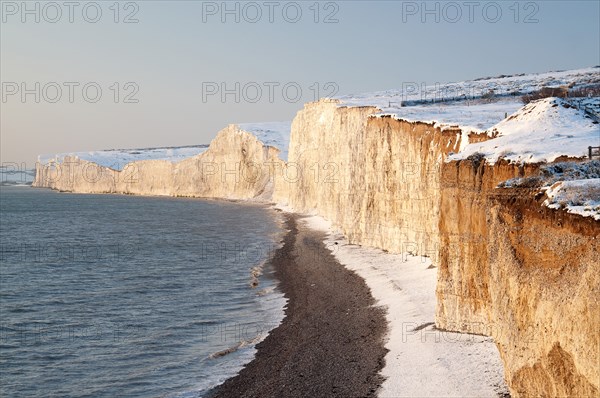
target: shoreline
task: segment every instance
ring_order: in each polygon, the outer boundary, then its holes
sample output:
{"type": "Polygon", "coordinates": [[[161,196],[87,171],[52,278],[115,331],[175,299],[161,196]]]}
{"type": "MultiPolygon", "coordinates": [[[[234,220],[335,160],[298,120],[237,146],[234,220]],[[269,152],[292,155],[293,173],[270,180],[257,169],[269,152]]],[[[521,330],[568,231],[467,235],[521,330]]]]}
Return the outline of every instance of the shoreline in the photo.
{"type": "Polygon", "coordinates": [[[430,258],[405,254],[391,254],[378,249],[351,244],[330,222],[319,216],[311,216],[303,219],[309,228],[325,233],[325,247],[334,248],[333,256],[348,269],[353,271],[365,281],[378,305],[386,309],[386,323],[389,329],[385,344],[386,349],[385,364],[380,374],[385,380],[377,394],[379,398],[418,397],[428,396],[465,398],[470,397],[511,397],[504,378],[504,369],[498,349],[492,337],[441,330],[436,327],[435,319],[437,271],[430,258]]]}
{"type": "Polygon", "coordinates": [[[211,398],[226,397],[313,397],[322,396],[345,397],[375,397],[384,379],[381,374],[387,350],[384,346],[387,327],[384,309],[377,307],[369,289],[363,279],[340,263],[325,246],[326,233],[312,229],[301,221],[302,217],[294,214],[282,213],[285,228],[289,231],[284,235],[283,243],[270,261],[275,270],[274,277],[279,281],[278,288],[288,300],[283,321],[261,342],[256,345],[257,351],[253,360],[236,375],[208,392],[206,396],[211,398]]]}
{"type": "MultiPolygon", "coordinates": [[[[277,290],[288,300],[281,323],[267,334],[264,340],[255,345],[256,353],[240,372],[204,393],[206,397],[303,396],[376,396],[381,398],[431,396],[457,397],[510,397],[503,375],[504,369],[492,337],[452,332],[435,328],[435,295],[437,270],[428,258],[399,254],[391,254],[381,250],[352,244],[327,221],[320,216],[297,213],[291,208],[267,202],[211,198],[150,196],[148,197],[215,201],[245,206],[257,206],[275,214],[282,231],[278,232],[279,246],[262,266],[269,272],[261,276],[275,279],[277,290]],[[295,309],[294,320],[290,324],[290,293],[284,289],[284,284],[291,285],[298,300],[309,301],[314,286],[299,286],[298,277],[306,284],[306,272],[299,272],[298,262],[311,267],[314,276],[331,269],[318,266],[322,263],[341,269],[340,274],[350,273],[366,291],[365,305],[378,310],[384,317],[377,323],[383,330],[378,348],[384,347],[377,371],[368,376],[377,381],[365,394],[320,390],[314,392],[297,387],[312,385],[311,372],[300,375],[288,374],[286,385],[299,390],[277,390],[276,372],[281,369],[273,357],[289,350],[290,345],[303,339],[313,325],[306,321],[307,313],[295,309]],[[261,365],[254,365],[260,355],[261,365]]],[[[327,296],[338,294],[339,287],[334,284],[323,283],[316,287],[327,296]]],[[[312,347],[295,350],[310,358],[322,348],[317,342],[312,347]]],[[[329,315],[323,303],[315,305],[315,311],[323,317],[329,315]]],[[[329,322],[317,333],[335,333],[329,322]]],[[[347,349],[342,341],[334,354],[328,351],[326,355],[337,355],[347,349]]],[[[344,323],[351,330],[356,327],[355,321],[344,323]]],[[[369,358],[359,356],[356,362],[360,364],[369,358]]],[[[120,196],[149,196],[116,194],[120,196]]],[[[322,357],[312,361],[325,361],[322,357]]],[[[342,379],[343,386],[348,383],[342,379]]]]}

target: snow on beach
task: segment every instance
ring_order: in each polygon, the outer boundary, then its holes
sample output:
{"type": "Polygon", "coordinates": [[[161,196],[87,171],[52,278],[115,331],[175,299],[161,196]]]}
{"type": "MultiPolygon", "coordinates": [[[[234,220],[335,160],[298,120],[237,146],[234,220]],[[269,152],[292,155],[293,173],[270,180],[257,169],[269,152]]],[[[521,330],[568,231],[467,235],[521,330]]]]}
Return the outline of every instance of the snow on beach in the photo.
{"type": "MultiPolygon", "coordinates": [[[[328,232],[325,244],[342,264],[364,278],[378,304],[386,307],[390,330],[386,346],[389,350],[382,373],[386,379],[378,396],[383,397],[441,396],[448,397],[501,396],[509,394],[503,375],[503,366],[493,338],[435,330],[436,281],[437,271],[428,258],[391,254],[375,249],[352,245],[322,217],[313,216],[305,219],[309,227],[328,232]]],[[[573,99],[545,98],[522,106],[521,95],[547,86],[598,83],[600,79],[600,68],[590,68],[585,70],[522,76],[460,83],[478,93],[469,98],[458,95],[451,101],[430,101],[434,90],[427,88],[416,94],[395,90],[357,96],[340,97],[339,107],[375,106],[382,110],[373,117],[389,115],[400,120],[428,122],[440,127],[460,127],[464,132],[486,132],[493,139],[480,143],[467,145],[448,160],[456,160],[480,153],[491,165],[501,157],[516,162],[552,162],[561,156],[586,157],[588,146],[600,146],[600,125],[582,109],[582,105],[598,109],[600,102],[598,98],[579,98],[573,99]],[[483,96],[491,89],[484,84],[492,84],[496,98],[483,96]]],[[[600,179],[591,177],[594,163],[584,165],[576,163],[571,168],[578,179],[556,182],[546,189],[547,200],[543,204],[552,208],[564,208],[569,212],[600,219],[600,179]]],[[[561,168],[556,165],[548,165],[554,178],[568,178],[555,172],[561,168]]]]}
{"type": "Polygon", "coordinates": [[[385,366],[381,372],[386,379],[378,396],[382,398],[426,396],[451,397],[497,397],[509,393],[503,378],[503,368],[499,354],[492,338],[438,330],[434,328],[436,298],[435,293],[437,270],[428,258],[385,253],[381,250],[352,245],[340,234],[334,230],[329,222],[318,215],[303,219],[310,228],[328,232],[325,243],[341,264],[354,271],[365,280],[378,304],[387,308],[387,317],[390,329],[386,347],[389,351],[385,358],[385,366]]]}

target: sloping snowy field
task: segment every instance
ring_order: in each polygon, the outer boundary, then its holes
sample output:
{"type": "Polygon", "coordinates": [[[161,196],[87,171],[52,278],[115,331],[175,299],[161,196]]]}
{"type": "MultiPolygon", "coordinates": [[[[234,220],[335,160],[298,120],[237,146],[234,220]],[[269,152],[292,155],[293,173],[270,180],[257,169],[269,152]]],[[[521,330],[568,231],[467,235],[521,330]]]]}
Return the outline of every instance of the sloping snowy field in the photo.
{"type": "MultiPolygon", "coordinates": [[[[125,149],[86,151],[42,155],[38,156],[38,161],[42,164],[46,164],[52,161],[62,162],[66,156],[75,156],[80,159],[96,163],[96,164],[116,170],[122,170],[125,165],[134,161],[149,160],[166,160],[175,162],[201,154],[208,149],[208,145],[198,145],[194,146],[168,147],[157,148],[125,149]]],[[[253,134],[266,145],[274,146],[281,151],[280,158],[286,161],[288,151],[291,126],[291,122],[270,122],[266,123],[250,123],[237,125],[240,129],[247,131],[253,134]]]]}
{"type": "Polygon", "coordinates": [[[354,107],[359,106],[375,106],[382,110],[381,115],[390,115],[400,120],[432,122],[439,126],[459,126],[467,132],[484,132],[502,120],[506,113],[510,115],[522,107],[521,96],[545,87],[554,87],[570,85],[581,87],[600,83],[600,66],[586,69],[481,79],[452,83],[427,85],[414,83],[405,83],[404,88],[361,94],[336,97],[340,102],[340,106],[354,107]]]}
{"type": "Polygon", "coordinates": [[[238,124],[238,127],[243,130],[253,134],[262,142],[266,145],[272,146],[280,150],[279,158],[287,162],[291,128],[291,124],[290,120],[285,122],[248,123],[238,124]]]}
{"type": "MultiPolygon", "coordinates": [[[[515,162],[535,163],[540,162],[551,162],[560,156],[581,157],[586,157],[588,153],[588,146],[600,146],[600,125],[582,111],[572,106],[569,100],[554,98],[545,98],[528,104],[489,129],[489,133],[498,137],[487,141],[467,145],[460,153],[449,156],[448,161],[464,159],[477,153],[482,154],[489,164],[495,163],[500,157],[515,162]]],[[[597,103],[600,104],[600,98],[596,97],[597,103]]]]}
{"type": "Polygon", "coordinates": [[[517,101],[513,98],[499,98],[496,102],[490,102],[486,100],[459,101],[455,102],[410,106],[402,109],[402,113],[381,113],[376,116],[390,115],[397,119],[412,121],[419,121],[434,124],[435,127],[459,127],[467,133],[472,132],[482,132],[488,129],[508,114],[509,115],[515,112],[523,106],[521,102],[517,101]]]}
{"type": "MultiPolygon", "coordinates": [[[[461,160],[473,156],[479,156],[492,165],[501,158],[518,163],[552,162],[562,156],[566,156],[585,159],[588,155],[588,146],[600,147],[600,124],[582,110],[574,107],[571,99],[545,98],[528,104],[512,115],[489,129],[489,133],[497,137],[484,142],[469,144],[458,153],[449,156],[446,161],[461,160]]],[[[587,161],[583,163],[566,162],[542,167],[542,176],[521,180],[511,180],[500,185],[506,187],[522,185],[527,182],[549,184],[544,189],[548,198],[543,205],[556,209],[563,209],[571,213],[600,220],[600,181],[597,170],[598,161],[587,161]]],[[[600,97],[583,99],[588,109],[596,110],[600,106],[600,97]]]]}
{"type": "Polygon", "coordinates": [[[125,165],[134,161],[147,160],[162,160],[177,161],[197,155],[205,151],[209,145],[199,145],[197,146],[169,147],[157,148],[131,149],[126,149],[104,150],[63,153],[52,155],[40,155],[37,160],[42,164],[46,164],[52,161],[62,162],[65,156],[75,156],[80,159],[96,163],[96,164],[116,170],[122,170],[125,165]]]}

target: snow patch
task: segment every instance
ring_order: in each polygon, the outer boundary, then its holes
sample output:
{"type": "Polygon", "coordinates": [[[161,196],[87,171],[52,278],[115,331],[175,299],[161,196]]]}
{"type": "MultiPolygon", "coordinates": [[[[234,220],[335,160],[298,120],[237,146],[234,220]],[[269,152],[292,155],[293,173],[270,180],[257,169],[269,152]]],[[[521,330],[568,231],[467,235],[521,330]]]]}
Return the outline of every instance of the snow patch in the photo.
{"type": "Polygon", "coordinates": [[[236,124],[242,130],[250,133],[254,135],[262,142],[266,145],[274,147],[280,150],[280,159],[281,159],[287,162],[288,158],[288,152],[291,129],[291,122],[288,121],[284,122],[249,123],[236,124]]]}
{"type": "Polygon", "coordinates": [[[51,155],[41,155],[37,157],[40,164],[47,164],[51,162],[63,162],[66,156],[75,157],[86,161],[93,162],[101,166],[117,170],[122,170],[127,164],[135,161],[148,160],[165,160],[175,162],[201,154],[208,149],[208,145],[199,145],[195,146],[169,147],[154,148],[101,150],[95,151],[62,153],[51,155]]]}
{"type": "Polygon", "coordinates": [[[545,206],[555,209],[565,209],[568,213],[577,214],[586,217],[592,217],[596,220],[600,220],[600,178],[591,179],[564,181],[560,181],[547,188],[545,192],[547,198],[544,202],[545,206]]]}
{"type": "Polygon", "coordinates": [[[518,110],[523,104],[519,101],[513,98],[511,99],[502,99],[493,103],[481,101],[472,101],[448,103],[441,103],[426,105],[421,105],[402,108],[402,112],[394,112],[387,109],[373,117],[390,116],[398,120],[402,120],[410,122],[416,122],[431,123],[434,127],[441,128],[442,130],[450,128],[459,128],[465,133],[482,133],[494,125],[498,120],[502,120],[505,116],[518,110]]]}
{"type": "Polygon", "coordinates": [[[583,69],[564,71],[480,79],[451,83],[429,85],[413,83],[404,83],[402,88],[383,91],[336,97],[339,107],[350,107],[373,106],[381,110],[380,115],[389,115],[400,120],[428,122],[433,123],[437,126],[459,127],[470,132],[481,132],[485,131],[521,107],[521,95],[545,88],[569,85],[582,85],[598,83],[600,79],[600,68],[592,67],[583,69]]]}
{"type": "Polygon", "coordinates": [[[491,135],[497,137],[484,142],[469,144],[460,153],[449,156],[447,161],[462,160],[479,153],[489,164],[493,164],[501,158],[519,163],[551,162],[562,156],[577,157],[586,157],[588,152],[588,146],[600,146],[600,125],[583,111],[572,105],[569,100],[554,98],[545,98],[528,104],[520,109],[515,113],[495,125],[487,132],[491,135]]]}
{"type": "Polygon", "coordinates": [[[509,395],[503,377],[503,368],[499,353],[491,338],[439,330],[434,328],[435,317],[437,268],[431,267],[431,260],[427,258],[385,253],[380,250],[351,245],[343,236],[334,230],[329,222],[320,216],[302,218],[309,228],[327,232],[326,245],[343,265],[354,271],[365,280],[378,304],[387,308],[386,316],[390,327],[386,348],[390,350],[385,358],[385,366],[381,373],[386,379],[377,395],[382,398],[395,397],[437,396],[442,397],[493,397],[509,395]]]}

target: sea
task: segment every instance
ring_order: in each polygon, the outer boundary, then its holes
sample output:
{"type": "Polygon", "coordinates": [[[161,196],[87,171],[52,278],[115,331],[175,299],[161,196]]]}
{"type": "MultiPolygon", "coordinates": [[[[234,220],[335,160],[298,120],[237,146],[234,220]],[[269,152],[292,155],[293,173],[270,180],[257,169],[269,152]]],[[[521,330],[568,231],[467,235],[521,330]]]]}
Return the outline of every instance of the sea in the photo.
{"type": "Polygon", "coordinates": [[[286,302],[268,261],[280,244],[283,235],[282,222],[277,213],[265,206],[186,198],[70,194],[23,186],[1,186],[0,196],[0,397],[202,397],[211,389],[239,372],[254,357],[256,344],[282,321],[286,302]]]}

